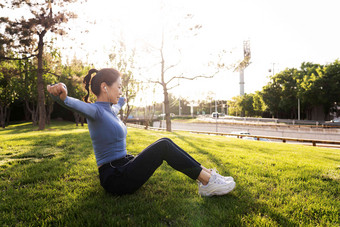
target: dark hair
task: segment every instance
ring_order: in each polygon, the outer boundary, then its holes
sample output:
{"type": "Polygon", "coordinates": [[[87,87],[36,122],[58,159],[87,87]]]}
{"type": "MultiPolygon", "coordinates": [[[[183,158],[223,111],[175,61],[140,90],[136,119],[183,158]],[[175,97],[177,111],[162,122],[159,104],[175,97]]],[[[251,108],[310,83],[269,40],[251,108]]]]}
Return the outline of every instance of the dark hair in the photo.
{"type": "Polygon", "coordinates": [[[85,89],[87,90],[88,94],[84,97],[84,101],[88,103],[89,93],[89,86],[91,83],[91,91],[97,96],[99,96],[101,91],[100,87],[103,82],[104,82],[109,86],[116,82],[119,77],[120,77],[120,73],[116,69],[110,68],[106,68],[99,70],[93,69],[89,70],[88,74],[84,77],[83,83],[85,84],[85,89]],[[96,73],[96,75],[91,79],[93,73],[96,73]]]}

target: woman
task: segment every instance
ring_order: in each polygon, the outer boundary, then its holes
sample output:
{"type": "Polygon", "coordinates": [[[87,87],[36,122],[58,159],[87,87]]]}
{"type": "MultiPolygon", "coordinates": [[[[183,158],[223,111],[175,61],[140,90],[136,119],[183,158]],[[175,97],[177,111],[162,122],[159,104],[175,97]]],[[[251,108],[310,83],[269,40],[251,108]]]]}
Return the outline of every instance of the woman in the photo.
{"type": "Polygon", "coordinates": [[[232,177],[226,177],[219,175],[216,171],[205,168],[188,154],[168,138],[161,139],[152,144],[135,157],[126,153],[126,139],[127,131],[126,127],[123,123],[117,116],[118,111],[125,103],[125,99],[120,97],[122,87],[120,74],[117,70],[110,68],[106,68],[99,71],[92,68],[84,79],[85,87],[88,93],[84,102],[71,97],[67,96],[67,89],[65,85],[61,83],[47,87],[48,92],[52,95],[53,99],[65,107],[82,114],[86,117],[91,137],[99,173],[101,186],[108,192],[119,195],[133,193],[143,185],[151,176],[164,160],[173,168],[185,174],[189,177],[199,181],[199,195],[204,196],[223,195],[228,193],[234,189],[235,183],[232,177]],[[97,99],[95,103],[87,103],[89,95],[89,87],[90,83],[92,92],[96,95],[97,99]],[[91,79],[93,73],[97,74],[91,79]]]}

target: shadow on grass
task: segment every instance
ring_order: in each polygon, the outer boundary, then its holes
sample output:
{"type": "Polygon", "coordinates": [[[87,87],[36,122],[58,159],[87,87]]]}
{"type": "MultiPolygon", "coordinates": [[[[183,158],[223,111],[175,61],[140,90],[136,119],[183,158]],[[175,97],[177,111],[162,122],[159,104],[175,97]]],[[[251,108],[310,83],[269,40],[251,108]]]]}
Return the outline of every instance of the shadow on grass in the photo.
{"type": "Polygon", "coordinates": [[[13,134],[29,132],[33,131],[33,129],[32,122],[18,122],[18,123],[10,125],[5,128],[0,128],[0,134],[13,134]]]}
{"type": "MultiPolygon", "coordinates": [[[[30,140],[30,145],[17,145],[16,150],[10,154],[10,160],[6,165],[2,167],[0,174],[1,181],[0,186],[0,196],[3,200],[0,204],[0,212],[2,216],[0,223],[1,226],[21,224],[22,225],[42,225],[54,212],[52,211],[63,203],[62,199],[69,193],[69,182],[75,182],[79,179],[72,178],[72,172],[75,166],[87,159],[93,152],[88,133],[84,132],[80,133],[67,133],[60,135],[50,135],[43,132],[38,136],[25,136],[11,139],[8,143],[12,146],[16,145],[21,140],[30,140]],[[81,141],[85,144],[76,145],[81,141]],[[23,148],[24,152],[21,152],[20,146],[23,148]]],[[[14,129],[11,133],[24,132],[32,131],[32,127],[20,126],[14,129]]],[[[83,173],[98,177],[94,173],[88,170],[83,173]]]]}
{"type": "MultiPolygon", "coordinates": [[[[15,122],[5,128],[0,128],[0,135],[3,134],[14,134],[25,133],[29,132],[38,131],[38,126],[33,126],[32,122],[15,122]]],[[[87,127],[80,126],[76,127],[75,123],[73,123],[65,121],[55,121],[55,120],[50,123],[45,125],[45,130],[43,131],[63,130],[68,130],[76,128],[82,128],[87,129],[87,127]]]]}
{"type": "MultiPolygon", "coordinates": [[[[173,134],[179,139],[190,145],[190,146],[196,150],[200,153],[206,155],[211,161],[217,165],[221,165],[223,163],[221,159],[217,157],[210,152],[208,152],[203,149],[195,144],[189,140],[184,136],[175,132],[173,134]]],[[[204,165],[202,162],[201,164],[204,166],[204,165]]]]}
{"type": "MultiPolygon", "coordinates": [[[[52,134],[41,132],[40,136],[23,135],[17,138],[12,138],[7,141],[10,146],[29,140],[29,147],[24,150],[25,143],[21,143],[11,154],[11,163],[5,166],[0,173],[0,195],[1,199],[0,208],[1,217],[0,226],[24,225],[29,226],[33,225],[92,226],[100,226],[104,224],[111,226],[115,224],[133,223],[139,225],[143,223],[133,217],[141,217],[146,223],[153,220],[151,214],[158,211],[155,207],[159,207],[152,196],[145,197],[139,193],[132,195],[117,197],[107,193],[101,188],[98,176],[98,171],[94,161],[85,161],[94,155],[88,132],[52,134]],[[143,217],[146,210],[149,215],[143,217]]],[[[8,134],[31,132],[33,126],[20,126],[12,129],[8,134]]]]}
{"type": "MultiPolygon", "coordinates": [[[[197,186],[193,181],[170,177],[177,173],[166,165],[162,165],[156,174],[139,190],[133,195],[119,196],[113,196],[107,193],[101,188],[95,163],[86,161],[93,153],[88,132],[80,133],[66,133],[62,135],[43,135],[44,137],[24,137],[20,138],[33,140],[33,148],[21,154],[20,158],[33,157],[39,161],[18,161],[1,173],[0,194],[3,199],[0,205],[0,211],[4,215],[0,224],[11,225],[19,223],[23,225],[102,226],[142,226],[146,225],[205,226],[233,226],[252,225],[253,217],[261,214],[261,218],[274,221],[268,223],[284,225],[296,225],[279,213],[270,209],[267,205],[259,202],[249,190],[248,184],[241,181],[246,179],[239,178],[236,189],[226,196],[209,198],[202,198],[197,195],[197,186]],[[53,151],[48,149],[55,147],[53,151]],[[53,155],[48,156],[52,151],[53,155]]],[[[186,137],[175,133],[178,139],[188,144],[196,150],[205,155],[216,164],[222,164],[222,160],[217,156],[196,145],[186,137]]],[[[145,137],[145,133],[137,135],[145,137]]],[[[133,138],[129,139],[133,142],[133,138]]]]}
{"type": "MultiPolygon", "coordinates": [[[[202,198],[197,195],[197,187],[194,182],[183,177],[177,177],[176,172],[166,165],[162,165],[156,174],[139,190],[135,194],[117,197],[106,193],[99,185],[99,180],[92,178],[85,188],[81,196],[77,197],[68,208],[62,217],[53,220],[48,224],[71,225],[75,223],[82,225],[143,226],[143,225],[156,226],[164,225],[187,226],[258,226],[268,225],[295,226],[300,224],[299,219],[289,218],[289,214],[285,213],[281,213],[279,208],[269,205],[259,198],[269,196],[263,192],[265,186],[257,187],[256,184],[249,185],[250,180],[246,175],[236,178],[237,186],[234,191],[225,196],[209,198],[202,198]]],[[[207,152],[190,138],[174,132],[170,137],[175,134],[177,140],[187,144],[195,150],[205,155],[209,159],[217,164],[223,164],[223,160],[215,154],[211,152],[207,152]]],[[[232,143],[225,148],[239,148],[251,150],[251,145],[232,143]]],[[[146,134],[138,131],[134,136],[145,138],[142,144],[146,144],[148,140],[153,140],[153,135],[149,134],[146,139],[146,134]]],[[[257,152],[270,155],[277,152],[270,149],[260,148],[257,152]]],[[[256,172],[254,175],[256,181],[263,184],[262,179],[256,172]]],[[[129,142],[137,144],[142,142],[131,137],[129,142]]],[[[245,164],[252,165],[249,160],[245,159],[245,164]]],[[[136,147],[132,152],[138,152],[136,147]]],[[[264,169],[262,172],[269,171],[264,169]]]]}
{"type": "MultiPolygon", "coordinates": [[[[222,222],[226,225],[236,226],[249,225],[254,225],[251,222],[247,223],[247,216],[252,215],[256,216],[260,213],[264,219],[271,219],[273,224],[288,225],[290,226],[298,223],[293,223],[288,219],[279,213],[271,210],[267,205],[259,202],[257,200],[248,190],[248,186],[241,182],[236,181],[237,185],[233,192],[225,196],[209,198],[203,198],[204,203],[195,211],[199,214],[203,214],[207,217],[203,219],[205,223],[199,223],[203,220],[198,221],[197,225],[207,226],[205,225],[216,226],[220,226],[222,222]]],[[[206,152],[203,148],[199,147],[194,143],[187,139],[188,138],[177,133],[173,133],[180,139],[188,144],[199,152],[205,155],[217,165],[219,166],[225,163],[217,156],[210,152],[206,152]]],[[[242,145],[242,149],[250,149],[251,147],[246,145],[242,145]]],[[[233,175],[228,170],[227,171],[228,175],[233,175]]],[[[231,145],[237,147],[236,143],[231,145]]]]}

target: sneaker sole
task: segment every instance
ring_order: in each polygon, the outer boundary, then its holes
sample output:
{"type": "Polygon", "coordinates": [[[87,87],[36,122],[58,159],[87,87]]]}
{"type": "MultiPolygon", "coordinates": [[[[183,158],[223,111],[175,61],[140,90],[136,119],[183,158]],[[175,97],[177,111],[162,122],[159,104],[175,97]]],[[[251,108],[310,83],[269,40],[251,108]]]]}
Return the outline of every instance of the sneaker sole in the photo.
{"type": "Polygon", "coordinates": [[[227,194],[233,190],[235,188],[236,184],[235,182],[232,182],[230,186],[230,187],[225,188],[223,189],[225,190],[221,191],[220,192],[221,188],[216,188],[216,189],[211,191],[211,192],[204,193],[200,193],[201,196],[211,197],[214,196],[218,196],[227,194]]]}
{"type": "Polygon", "coordinates": [[[224,195],[229,193],[236,187],[236,183],[234,182],[232,182],[230,187],[229,187],[225,190],[219,193],[214,194],[213,192],[213,195],[224,195]]]}

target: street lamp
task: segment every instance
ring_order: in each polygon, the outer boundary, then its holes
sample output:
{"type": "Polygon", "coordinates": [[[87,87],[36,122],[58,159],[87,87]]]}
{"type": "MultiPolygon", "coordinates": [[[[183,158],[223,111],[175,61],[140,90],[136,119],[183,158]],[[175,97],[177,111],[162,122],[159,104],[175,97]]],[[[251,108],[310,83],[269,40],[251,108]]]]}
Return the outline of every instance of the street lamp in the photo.
{"type": "Polygon", "coordinates": [[[271,73],[272,71],[272,76],[274,76],[274,72],[275,68],[274,69],[275,63],[272,63],[273,66],[271,67],[273,68],[269,68],[268,72],[271,73]]]}
{"type": "Polygon", "coordinates": [[[294,87],[295,91],[297,89],[298,104],[298,120],[300,120],[300,102],[299,93],[299,89],[296,87],[294,87]]]}
{"type": "Polygon", "coordinates": [[[298,120],[300,120],[300,99],[298,96],[298,120]]]}

